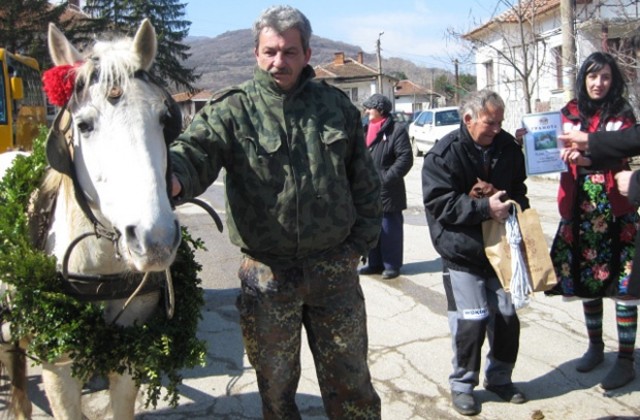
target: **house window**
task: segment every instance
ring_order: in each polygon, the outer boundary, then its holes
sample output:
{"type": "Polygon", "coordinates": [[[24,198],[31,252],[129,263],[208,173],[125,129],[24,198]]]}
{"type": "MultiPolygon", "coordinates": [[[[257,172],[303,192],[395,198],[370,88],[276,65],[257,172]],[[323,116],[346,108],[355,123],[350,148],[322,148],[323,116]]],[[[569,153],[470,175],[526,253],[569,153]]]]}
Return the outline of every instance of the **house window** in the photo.
{"type": "Polygon", "coordinates": [[[564,89],[563,82],[563,65],[562,48],[563,47],[559,46],[552,49],[552,53],[554,58],[555,68],[556,88],[560,89],[564,89]]]}
{"type": "Polygon", "coordinates": [[[358,88],[351,88],[351,100],[353,103],[357,103],[358,101],[358,88]]]}
{"type": "Polygon", "coordinates": [[[494,75],[493,60],[491,60],[484,63],[485,69],[486,83],[486,87],[489,88],[493,88],[494,84],[494,75]]]}

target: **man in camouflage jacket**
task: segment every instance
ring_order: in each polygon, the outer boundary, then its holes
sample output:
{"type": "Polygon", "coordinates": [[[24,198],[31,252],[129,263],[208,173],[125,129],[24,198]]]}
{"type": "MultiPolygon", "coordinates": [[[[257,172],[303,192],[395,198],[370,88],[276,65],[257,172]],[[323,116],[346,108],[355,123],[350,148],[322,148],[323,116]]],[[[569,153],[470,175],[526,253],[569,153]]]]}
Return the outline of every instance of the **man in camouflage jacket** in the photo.
{"type": "Polygon", "coordinates": [[[365,146],[358,111],[341,91],[313,79],[315,71],[309,66],[311,26],[304,14],[288,6],[277,6],[266,10],[254,25],[257,66],[252,80],[216,94],[171,147],[171,158],[174,175],[173,192],[178,198],[197,196],[213,183],[221,169],[225,168],[227,222],[232,242],[240,247],[244,255],[239,272],[241,292],[237,303],[247,356],[256,370],[265,419],[297,419],[301,416],[294,401],[300,373],[299,355],[302,324],[306,328],[327,415],[333,419],[380,418],[380,399],[373,388],[367,362],[367,335],[364,299],[357,273],[358,260],[377,242],[381,222],[380,181],[365,146]]]}

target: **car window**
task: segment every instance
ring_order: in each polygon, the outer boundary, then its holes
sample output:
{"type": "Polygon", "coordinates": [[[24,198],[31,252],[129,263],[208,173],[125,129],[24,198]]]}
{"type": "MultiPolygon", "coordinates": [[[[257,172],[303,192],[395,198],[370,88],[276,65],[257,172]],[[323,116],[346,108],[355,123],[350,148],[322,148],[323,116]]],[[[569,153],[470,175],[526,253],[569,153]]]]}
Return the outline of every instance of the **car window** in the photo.
{"type": "Polygon", "coordinates": [[[409,122],[409,115],[403,112],[395,112],[391,114],[393,118],[396,122],[409,122]]]}
{"type": "Polygon", "coordinates": [[[459,124],[460,120],[458,111],[454,109],[454,110],[443,111],[436,114],[436,118],[435,125],[438,126],[450,125],[459,124]]]}
{"type": "Polygon", "coordinates": [[[421,116],[422,122],[423,125],[430,124],[432,124],[433,117],[433,113],[429,111],[425,111],[421,116]]]}

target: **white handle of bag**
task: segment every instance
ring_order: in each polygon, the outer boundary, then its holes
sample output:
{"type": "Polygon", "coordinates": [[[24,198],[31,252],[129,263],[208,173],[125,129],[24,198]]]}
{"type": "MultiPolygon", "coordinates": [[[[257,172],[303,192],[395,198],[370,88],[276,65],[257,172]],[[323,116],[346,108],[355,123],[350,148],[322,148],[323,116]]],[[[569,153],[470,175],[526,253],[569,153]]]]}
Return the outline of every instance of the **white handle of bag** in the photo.
{"type": "Polygon", "coordinates": [[[510,284],[510,290],[513,303],[517,310],[526,306],[530,303],[530,295],[532,292],[531,283],[521,247],[522,237],[517,218],[517,209],[515,205],[512,205],[511,211],[505,223],[507,240],[510,245],[511,255],[511,260],[512,278],[510,284]]]}

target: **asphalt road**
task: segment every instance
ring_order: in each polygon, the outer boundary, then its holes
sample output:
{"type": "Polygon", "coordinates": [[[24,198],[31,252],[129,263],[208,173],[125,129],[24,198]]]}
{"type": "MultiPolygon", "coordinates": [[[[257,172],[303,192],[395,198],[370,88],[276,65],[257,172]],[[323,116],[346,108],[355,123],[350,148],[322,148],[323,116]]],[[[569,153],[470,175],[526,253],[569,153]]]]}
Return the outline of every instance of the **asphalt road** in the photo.
{"type": "MultiPolygon", "coordinates": [[[[382,400],[383,419],[461,419],[451,407],[447,378],[450,372],[451,347],[447,321],[446,301],[441,278],[441,261],[431,245],[422,207],[420,176],[422,159],[417,158],[413,168],[406,178],[409,208],[405,212],[405,262],[400,277],[391,281],[380,280],[380,276],[360,276],[367,305],[369,340],[369,359],[374,385],[382,400]]],[[[506,404],[480,386],[476,390],[483,409],[477,419],[530,419],[543,414],[547,420],[621,419],[640,419],[640,379],[615,392],[603,392],[597,385],[615,360],[617,341],[611,302],[605,310],[606,362],[589,374],[576,374],[575,363],[587,346],[581,305],[565,303],[562,299],[539,296],[519,313],[521,324],[520,352],[513,379],[531,400],[523,405],[506,404]]],[[[136,420],[165,419],[177,420],[210,419],[232,420],[261,418],[260,404],[254,372],[244,353],[234,301],[238,291],[237,271],[240,258],[240,251],[229,243],[227,232],[220,234],[209,216],[197,207],[180,207],[178,211],[182,222],[190,228],[192,235],[203,239],[209,250],[198,253],[205,296],[198,336],[208,343],[207,366],[185,371],[179,408],[171,409],[162,404],[155,410],[144,406],[143,398],[138,398],[136,420]]],[[[301,354],[302,376],[296,398],[304,420],[326,420],[319,393],[313,362],[307,344],[303,343],[301,354]]],[[[540,213],[545,235],[550,243],[558,223],[555,201],[557,179],[545,179],[538,177],[527,181],[532,206],[540,213]]],[[[108,397],[103,383],[96,382],[89,385],[83,397],[84,415],[91,420],[109,418],[108,397]]],[[[29,371],[29,392],[34,402],[34,419],[51,419],[36,366],[29,371]]],[[[225,218],[222,182],[217,182],[201,198],[213,205],[221,217],[225,218]]]]}

